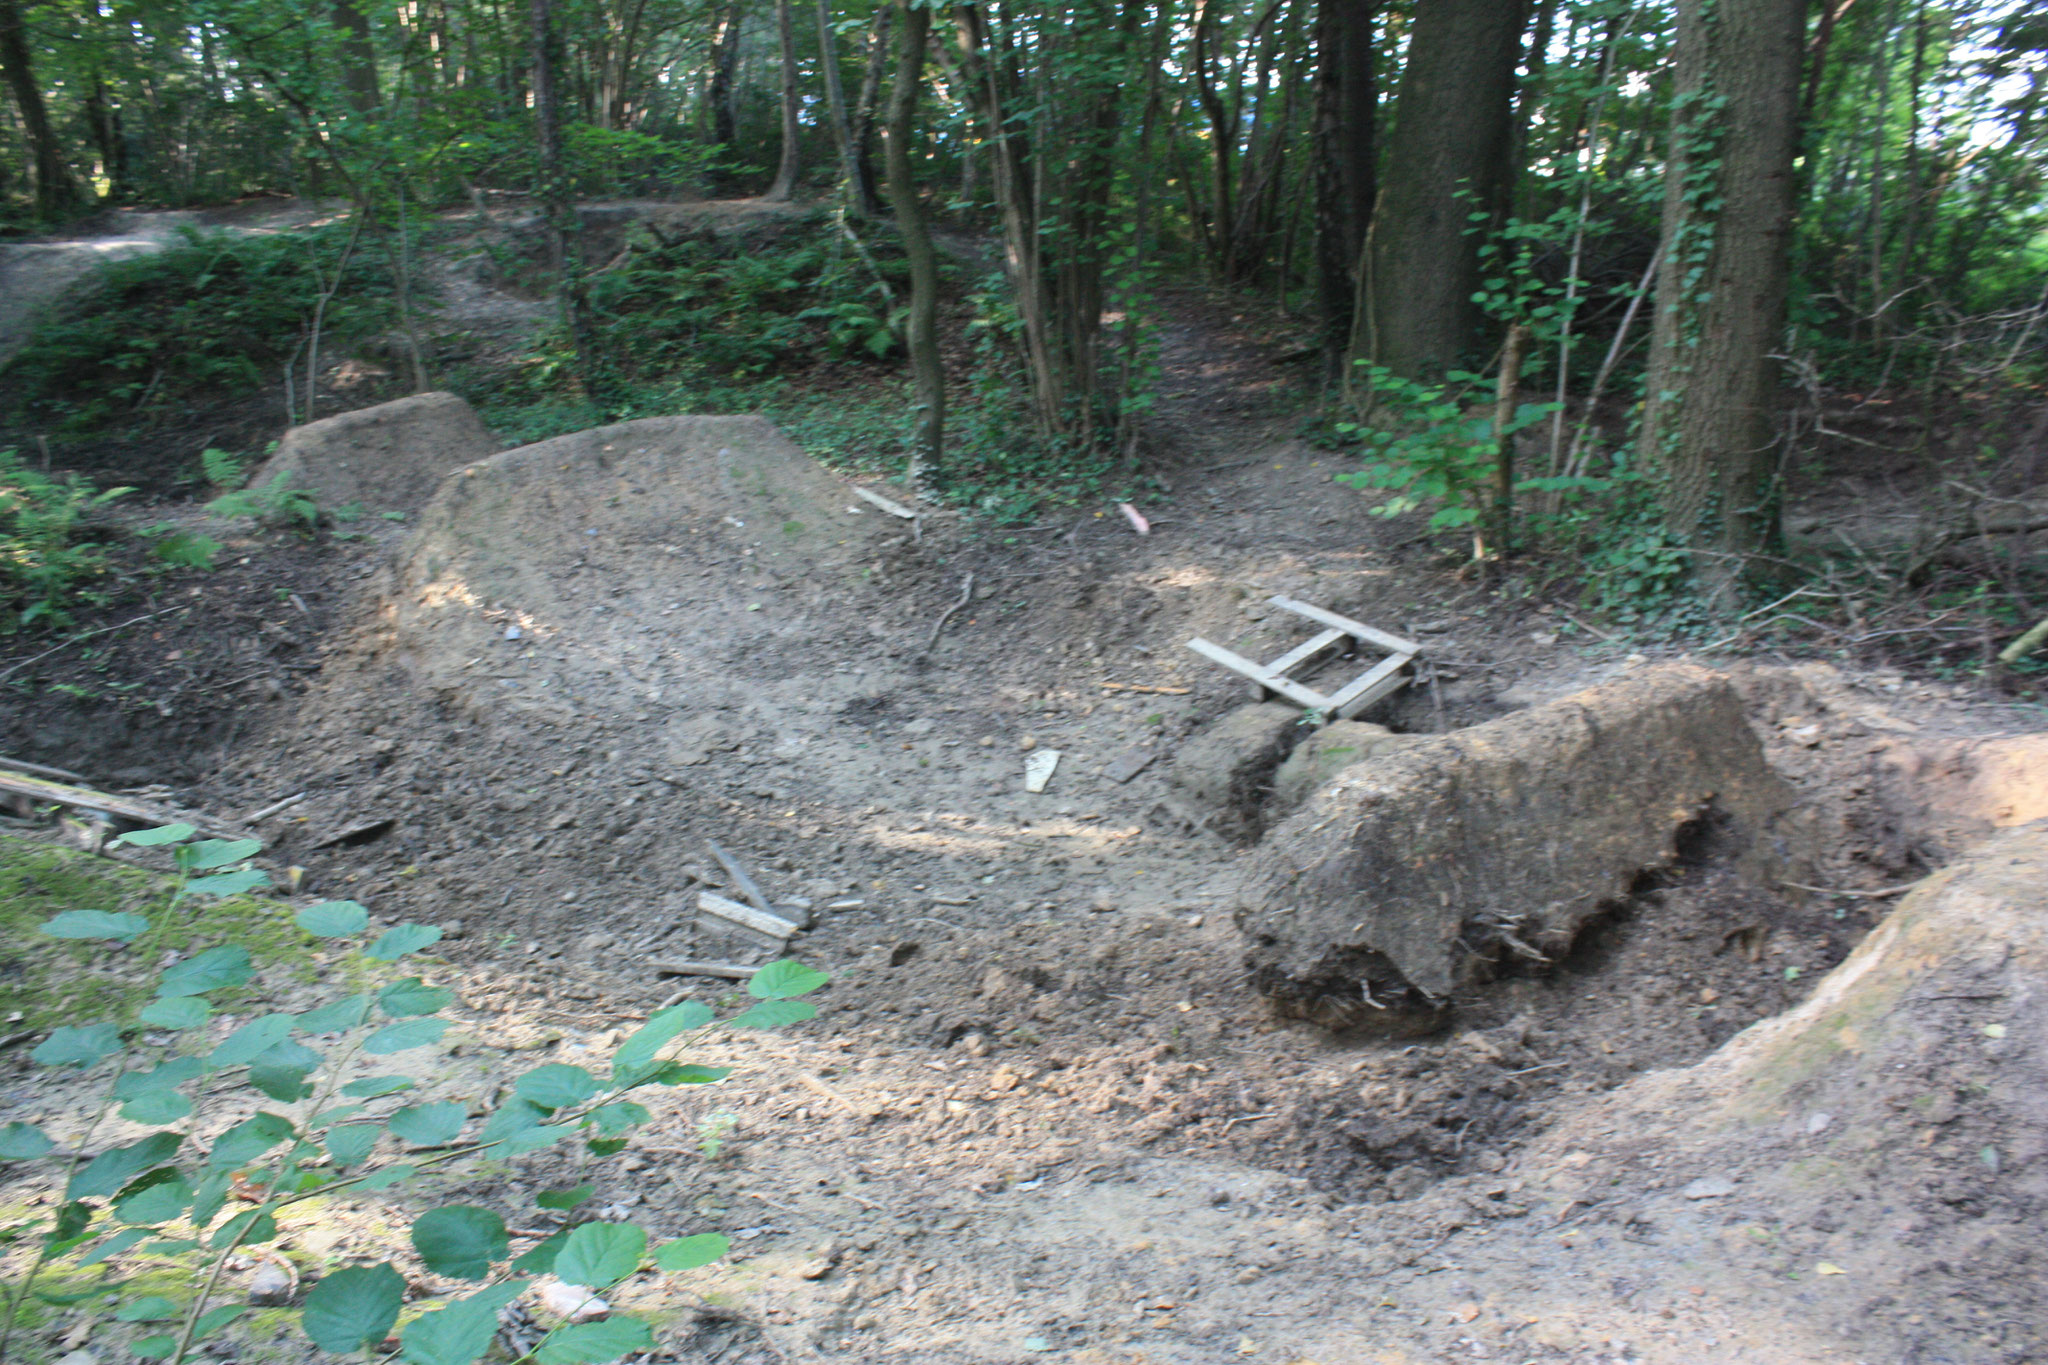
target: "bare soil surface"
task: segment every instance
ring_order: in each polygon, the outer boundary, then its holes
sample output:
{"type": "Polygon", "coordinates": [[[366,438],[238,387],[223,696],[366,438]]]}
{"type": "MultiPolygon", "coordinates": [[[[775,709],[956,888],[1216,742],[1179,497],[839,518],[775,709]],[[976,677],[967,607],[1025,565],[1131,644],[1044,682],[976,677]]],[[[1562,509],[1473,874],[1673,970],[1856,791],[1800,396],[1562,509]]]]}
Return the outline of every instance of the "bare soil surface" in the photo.
{"type": "MultiPolygon", "coordinates": [[[[1184,649],[1192,634],[1268,659],[1307,634],[1265,598],[1285,592],[1426,642],[1421,680],[1370,717],[1414,733],[1473,725],[1633,669],[1651,652],[1579,632],[1565,613],[1465,582],[1407,524],[1370,519],[1329,456],[1295,437],[1303,376],[1212,298],[1178,300],[1150,466],[1167,491],[1144,538],[1111,509],[1011,531],[937,513],[900,523],[776,447],[767,485],[709,446],[695,466],[637,462],[653,423],[611,428],[496,457],[475,489],[439,494],[414,533],[317,546],[267,532],[181,616],[18,666],[10,751],[118,785],[166,782],[188,803],[232,817],[305,793],[259,829],[277,866],[303,867],[307,894],[361,898],[383,919],[438,922],[470,1030],[422,1072],[429,1095],[473,1096],[508,1064],[592,1058],[664,1000],[731,997],[730,983],[661,976],[662,960],[761,956],[694,923],[695,891],[724,885],[705,840],[734,850],[776,897],[812,900],[819,922],[790,952],[833,973],[816,1024],[713,1045],[742,1072],[723,1087],[668,1097],[627,1154],[589,1169],[601,1205],[670,1233],[725,1230],[737,1241],[734,1264],[627,1285],[621,1304],[667,1312],[665,1359],[726,1361],[1429,1362],[2024,1362],[2044,1360],[2048,1317],[2026,1281],[2042,1240],[2038,1100],[1971,1112],[1967,1135],[1905,1102],[1857,1111],[1875,1146],[1891,1152],[1936,1131],[1911,1164],[1845,1167],[1840,1201],[1748,1177],[1777,1154],[1670,1128],[1742,1077],[1695,1066],[1746,1028],[1797,1006],[1897,903],[1889,894],[2027,811],[2023,798],[1946,799],[2003,779],[1982,763],[1901,774],[1901,752],[1975,753],[2042,727],[2039,713],[1955,687],[1787,661],[1718,659],[1816,836],[1814,884],[1862,896],[1748,884],[1708,849],[1645,876],[1555,965],[1458,994],[1442,1030],[1393,1040],[1280,1018],[1249,986],[1234,913],[1246,850],[1174,809],[1166,780],[1175,747],[1246,698],[1245,685],[1184,649]],[[165,705],[114,707],[50,691],[99,667],[165,705]],[[1026,754],[1060,752],[1048,790],[1024,791],[1026,754]],[[1160,757],[1124,784],[1104,771],[1139,747],[1160,757]]],[[[374,1205],[289,1229],[284,1248],[308,1273],[389,1254],[374,1205]]],[[[412,1200],[479,1199],[532,1226],[531,1194],[573,1174],[545,1152],[412,1200]]],[[[25,1071],[7,1080],[0,1117],[58,1121],[75,1097],[25,1071]]],[[[243,1345],[244,1360],[295,1358],[285,1342],[243,1345]]]]}

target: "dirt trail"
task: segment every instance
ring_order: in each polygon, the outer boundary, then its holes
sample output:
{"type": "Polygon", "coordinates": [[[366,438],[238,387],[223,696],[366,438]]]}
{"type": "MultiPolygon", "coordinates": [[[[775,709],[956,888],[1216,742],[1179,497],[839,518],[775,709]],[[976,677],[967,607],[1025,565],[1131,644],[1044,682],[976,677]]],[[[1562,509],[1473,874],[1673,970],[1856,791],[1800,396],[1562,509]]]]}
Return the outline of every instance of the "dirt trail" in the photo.
{"type": "MultiPolygon", "coordinates": [[[[1191,294],[1166,335],[1151,537],[1105,510],[1011,531],[932,515],[917,534],[850,499],[745,484],[720,448],[677,490],[647,484],[653,422],[614,427],[499,457],[460,499],[444,493],[398,561],[341,560],[362,577],[309,690],[255,715],[195,795],[232,813],[307,794],[262,830],[279,862],[306,867],[310,892],[361,897],[382,916],[442,922],[473,1031],[432,1085],[458,1095],[503,1051],[584,1060],[678,988],[717,1001],[728,985],[656,977],[653,961],[745,952],[689,922],[695,890],[721,884],[703,841],[735,849],[777,896],[846,901],[791,950],[834,974],[817,1023],[785,1036],[717,1044],[744,1073],[718,1092],[669,1097],[629,1154],[580,1176],[661,1232],[727,1229],[740,1261],[690,1282],[675,1359],[1145,1362],[1740,1361],[1768,1364],[2038,1360],[2039,1312],[1861,1292],[1856,1275],[1813,1277],[1809,1228],[1769,1203],[1701,1204],[1658,1171],[1548,1136],[1641,1071],[1693,1064],[1747,1025],[1796,1005],[1884,913],[1886,901],[1760,903],[1706,862],[1646,882],[1556,969],[1459,996],[1450,1032],[1392,1043],[1279,1020],[1248,988],[1233,907],[1243,850],[1173,810],[1164,757],[1124,784],[1104,770],[1141,746],[1165,754],[1244,698],[1244,687],[1183,648],[1191,633],[1267,658],[1301,636],[1265,599],[1283,591],[1428,640],[1433,682],[1401,696],[1378,718],[1424,731],[1486,720],[1635,666],[1625,647],[1573,650],[1553,619],[1445,575],[1407,528],[1367,519],[1327,454],[1289,436],[1292,380],[1245,323],[1191,294]],[[1047,793],[1023,790],[1024,756],[1061,752],[1047,793]],[[731,1130],[717,1161],[696,1155],[704,1125],[731,1130]]],[[[1856,887],[1917,875],[1911,844],[1859,801],[1888,726],[1966,740],[2013,719],[1927,690],[1773,668],[1739,678],[1754,723],[1828,838],[1822,876],[1856,887]]],[[[525,1215],[525,1190],[565,1180],[544,1152],[460,1191],[525,1215]]],[[[2030,1205],[1971,1189],[1978,1208],[1925,1216],[2031,1218],[2030,1205]]],[[[1920,1267],[1910,1249],[1858,1271],[1887,1286],[1920,1267]]],[[[627,1287],[625,1305],[676,1310],[675,1284],[627,1287]]],[[[1880,1241],[1877,1204],[1824,1235],[1880,1241]]]]}

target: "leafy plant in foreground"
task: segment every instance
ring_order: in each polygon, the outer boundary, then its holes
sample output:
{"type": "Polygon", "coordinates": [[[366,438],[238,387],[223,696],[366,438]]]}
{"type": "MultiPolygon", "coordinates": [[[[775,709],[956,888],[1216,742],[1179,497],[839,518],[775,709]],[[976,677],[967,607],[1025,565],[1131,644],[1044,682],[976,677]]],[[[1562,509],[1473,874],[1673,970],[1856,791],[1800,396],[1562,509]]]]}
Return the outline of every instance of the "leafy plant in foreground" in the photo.
{"type": "Polygon", "coordinates": [[[75,475],[57,478],[27,466],[12,448],[0,449],[0,634],[8,634],[38,622],[60,626],[70,622],[69,605],[92,600],[91,582],[106,573],[106,555],[101,545],[77,537],[83,514],[131,491],[123,486],[102,491],[75,475]]]}
{"type": "MultiPolygon", "coordinates": [[[[1335,478],[1354,487],[1387,489],[1392,494],[1372,511],[1388,518],[1433,505],[1428,529],[1443,530],[1474,525],[1485,512],[1485,493],[1501,440],[1542,420],[1558,408],[1554,403],[1522,403],[1502,430],[1496,432],[1490,403],[1482,410],[1468,410],[1464,395],[1484,383],[1480,375],[1453,370],[1444,384],[1428,384],[1398,376],[1382,365],[1364,366],[1379,409],[1388,416],[1386,426],[1339,423],[1339,434],[1362,441],[1368,458],[1362,470],[1335,478]]],[[[1555,481],[1527,480],[1518,488],[1548,488],[1555,481]]]]}
{"type": "MultiPolygon", "coordinates": [[[[250,983],[255,971],[247,948],[228,942],[168,964],[133,1019],[60,1026],[30,1056],[42,1067],[109,1073],[97,1113],[71,1153],[27,1122],[0,1126],[0,1161],[58,1164],[63,1190],[53,1214],[12,1230],[10,1240],[32,1239],[33,1260],[6,1298],[0,1359],[31,1294],[47,1302],[80,1302],[78,1294],[41,1294],[36,1281],[54,1261],[79,1269],[149,1258],[192,1267],[190,1299],[129,1293],[114,1317],[164,1327],[129,1347],[136,1356],[178,1365],[250,1308],[215,1301],[229,1256],[280,1236],[279,1215],[296,1204],[350,1190],[381,1191],[479,1153],[518,1157],[578,1136],[596,1157],[615,1155],[650,1113],[629,1095],[645,1087],[717,1083],[729,1069],[684,1063],[675,1054],[718,1022],[704,1004],[688,1001],[658,1012],[615,1050],[607,1075],[559,1061],[528,1069],[486,1113],[456,1101],[403,1102],[416,1079],[375,1062],[438,1042],[454,992],[410,975],[296,1013],[260,1013],[215,1038],[216,998],[250,983]],[[146,1135],[85,1155],[114,1114],[146,1135]],[[219,1117],[235,1120],[205,1139],[219,1117]]],[[[406,1323],[395,1354],[411,1365],[471,1365],[492,1347],[500,1311],[542,1274],[601,1293],[644,1266],[673,1272],[705,1265],[726,1254],[726,1238],[707,1232],[649,1247],[646,1230],[626,1223],[584,1222],[514,1254],[510,1229],[493,1209],[451,1204],[424,1212],[408,1230],[413,1253],[430,1273],[482,1286],[406,1323]]],[[[390,1261],[331,1272],[305,1296],[299,1325],[321,1349],[346,1355],[383,1350],[405,1306],[407,1278],[390,1261]]],[[[170,848],[179,876],[162,921],[188,901],[251,891],[269,880],[247,862],[263,847],[255,840],[199,839],[183,824],[122,836],[121,843],[170,848]]],[[[646,1322],[618,1316],[557,1326],[532,1352],[541,1365],[597,1365],[655,1344],[646,1322]]],[[[827,983],[824,974],[786,960],[763,967],[748,985],[756,1003],[723,1024],[768,1029],[815,1016],[801,997],[827,983]]],[[[155,925],[144,915],[72,909],[44,923],[43,933],[146,956],[155,925]]],[[[369,912],[354,901],[327,901],[298,911],[296,925],[314,939],[355,943],[367,937],[369,912]]],[[[438,941],[439,928],[402,922],[360,947],[369,964],[395,964],[438,941]]],[[[542,1207],[569,1210],[591,1194],[583,1187],[539,1195],[542,1207]]]]}

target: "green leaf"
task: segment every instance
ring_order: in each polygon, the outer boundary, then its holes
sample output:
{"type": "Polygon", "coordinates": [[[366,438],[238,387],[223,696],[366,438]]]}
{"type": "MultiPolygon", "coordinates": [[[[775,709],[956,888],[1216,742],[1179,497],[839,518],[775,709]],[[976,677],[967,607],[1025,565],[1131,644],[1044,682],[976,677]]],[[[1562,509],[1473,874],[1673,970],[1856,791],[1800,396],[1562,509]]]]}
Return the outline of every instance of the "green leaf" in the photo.
{"type": "Polygon", "coordinates": [[[261,852],[264,846],[261,841],[252,839],[223,840],[219,839],[207,839],[193,843],[183,850],[182,865],[189,871],[202,871],[241,863],[261,852]]]}
{"type": "Polygon", "coordinates": [[[78,1200],[74,1200],[61,1206],[45,1240],[53,1255],[59,1255],[85,1239],[97,1211],[93,1205],[78,1200]]]}
{"type": "Polygon", "coordinates": [[[0,1127],[0,1160],[22,1160],[33,1159],[44,1155],[53,1149],[55,1143],[39,1128],[26,1122],[14,1121],[0,1127]]]}
{"type": "Polygon", "coordinates": [[[138,1018],[144,1025],[177,1031],[196,1027],[206,1022],[213,1012],[210,1003],[196,996],[154,1000],[139,1011],[138,1018]]]}
{"type": "Polygon", "coordinates": [[[590,1138],[585,1143],[586,1150],[600,1158],[612,1156],[625,1149],[629,1144],[629,1138],[590,1138]]]}
{"type": "Polygon", "coordinates": [[[411,1365],[472,1365],[488,1351],[499,1329],[499,1312],[528,1288],[527,1280],[515,1280],[488,1287],[411,1321],[402,1334],[403,1358],[411,1365]]]}
{"type": "Polygon", "coordinates": [[[499,1144],[497,1150],[498,1155],[509,1158],[527,1154],[554,1145],[572,1134],[573,1130],[569,1125],[550,1125],[542,1124],[524,1129],[505,1138],[499,1144]]]}
{"type": "Polygon", "coordinates": [[[256,1209],[239,1214],[230,1219],[215,1232],[208,1242],[209,1249],[220,1251],[236,1245],[259,1245],[277,1236],[278,1228],[274,1217],[268,1209],[256,1209]]]}
{"type": "Polygon", "coordinates": [[[536,1126],[548,1116],[548,1111],[515,1096],[501,1104],[485,1123],[479,1135],[479,1141],[495,1142],[536,1126]]]}
{"type": "Polygon", "coordinates": [[[300,1322],[307,1336],[323,1349],[342,1356],[380,1345],[395,1323],[404,1299],[405,1280],[391,1265],[346,1267],[324,1278],[308,1293],[300,1322]]]}
{"type": "Polygon", "coordinates": [[[595,1290],[602,1290],[631,1274],[638,1268],[646,1249],[646,1232],[633,1224],[592,1222],[574,1228],[554,1265],[554,1273],[565,1282],[595,1290]]]}
{"type": "Polygon", "coordinates": [[[643,1105],[630,1101],[617,1101],[597,1107],[587,1115],[585,1121],[606,1137],[616,1137],[626,1133],[635,1126],[650,1122],[652,1115],[643,1105]]]}
{"type": "Polygon", "coordinates": [[[342,937],[362,932],[368,925],[370,916],[366,908],[353,900],[323,901],[300,910],[295,916],[295,921],[302,930],[315,937],[342,937]]]}
{"type": "Polygon", "coordinates": [[[53,1067],[65,1066],[84,1067],[92,1065],[117,1051],[120,1046],[119,1030],[114,1024],[104,1022],[85,1026],[60,1026],[41,1044],[30,1053],[31,1060],[41,1065],[53,1067]]]}
{"type": "Polygon", "coordinates": [[[368,1191],[377,1191],[389,1188],[414,1178],[419,1172],[417,1167],[408,1163],[399,1163],[369,1174],[360,1181],[359,1188],[368,1191]]]}
{"type": "Polygon", "coordinates": [[[630,1354],[651,1349],[655,1343],[652,1331],[644,1321],[627,1317],[612,1317],[599,1321],[571,1324],[546,1337],[535,1352],[534,1359],[541,1365],[603,1365],[630,1354]]]}
{"type": "Polygon", "coordinates": [[[252,1064],[244,1075],[248,1084],[267,1097],[284,1104],[295,1103],[310,1097],[317,1089],[307,1080],[308,1070],[298,1066],[268,1064],[269,1052],[252,1064]]]}
{"type": "Polygon", "coordinates": [[[195,879],[185,884],[184,894],[222,898],[243,893],[271,883],[268,873],[260,869],[247,869],[195,879]]]}
{"type": "Polygon", "coordinates": [[[467,1121],[467,1107],[457,1102],[438,1102],[399,1109],[389,1119],[390,1130],[402,1139],[423,1146],[437,1146],[448,1142],[458,1134],[467,1121]]]}
{"type": "Polygon", "coordinates": [[[563,1063],[550,1063],[537,1068],[518,1078],[514,1085],[515,1094],[533,1104],[552,1110],[573,1107],[595,1096],[601,1088],[597,1079],[581,1067],[563,1063]]]}
{"type": "Polygon", "coordinates": [[[176,1154],[183,1142],[183,1135],[175,1132],[158,1132],[128,1146],[104,1151],[72,1175],[66,1189],[66,1200],[101,1197],[115,1193],[136,1176],[167,1162],[176,1154]]]}
{"type": "Polygon", "coordinates": [[[155,1126],[173,1123],[194,1113],[194,1103],[180,1092],[171,1090],[149,1092],[125,1103],[119,1111],[121,1117],[129,1122],[155,1126]]]}
{"type": "Polygon", "coordinates": [[[412,1088],[415,1083],[412,1078],[400,1075],[386,1075],[362,1078],[344,1085],[341,1089],[341,1093],[352,1098],[362,1099],[375,1098],[412,1088]]]}
{"type": "Polygon", "coordinates": [[[143,1095],[170,1090],[204,1075],[205,1065],[196,1057],[178,1057],[148,1071],[129,1071],[117,1079],[112,1092],[114,1098],[124,1100],[136,1098],[143,1095]]]}
{"type": "Polygon", "coordinates": [[[649,1079],[652,1083],[666,1086],[714,1083],[724,1080],[733,1073],[734,1067],[711,1067],[670,1062],[660,1067],[649,1079]]]}
{"type": "Polygon", "coordinates": [[[428,986],[415,976],[391,983],[380,990],[377,997],[379,1007],[388,1015],[398,1018],[433,1014],[454,1002],[454,991],[444,987],[428,986]]]}
{"type": "Polygon", "coordinates": [[[658,1012],[620,1046],[613,1058],[615,1081],[621,1084],[633,1084],[627,1077],[650,1066],[664,1047],[680,1034],[708,1025],[714,1017],[712,1011],[700,1002],[688,1001],[658,1012]]]}
{"type": "Polygon", "coordinates": [[[727,1021],[730,1027],[769,1029],[816,1017],[816,1008],[808,1002],[776,999],[764,1001],[727,1021]]]}
{"type": "Polygon", "coordinates": [[[295,1125],[288,1119],[278,1115],[260,1111],[250,1118],[230,1128],[215,1140],[208,1157],[209,1164],[218,1170],[237,1167],[273,1149],[296,1135],[295,1125]]]}
{"type": "Polygon", "coordinates": [[[552,1273],[558,1255],[567,1242],[570,1230],[565,1229],[555,1233],[538,1243],[512,1262],[510,1267],[515,1273],[534,1274],[547,1274],[552,1273]]]}
{"type": "Polygon", "coordinates": [[[449,1026],[448,1021],[433,1017],[411,1019],[379,1029],[364,1040],[361,1050],[370,1055],[389,1055],[432,1044],[438,1041],[449,1026]]]}
{"type": "Polygon", "coordinates": [[[150,1185],[127,1197],[117,1200],[113,1213],[122,1223],[152,1225],[168,1222],[183,1215],[192,1202],[194,1191],[181,1175],[169,1170],[169,1179],[150,1185]]]}
{"type": "Polygon", "coordinates": [[[274,1013],[257,1017],[233,1031],[208,1057],[209,1065],[216,1068],[244,1065],[288,1037],[294,1021],[290,1014],[274,1013]]]}
{"type": "Polygon", "coordinates": [[[157,995],[164,998],[200,995],[214,990],[245,984],[253,975],[250,956],[246,948],[239,945],[225,945],[203,951],[168,968],[159,980],[157,995]]]}
{"type": "Polygon", "coordinates": [[[586,1183],[567,1189],[543,1192],[536,1197],[536,1203],[540,1208],[561,1211],[571,1210],[591,1197],[595,1189],[594,1185],[586,1183]]]}
{"type": "Polygon", "coordinates": [[[212,1309],[200,1316],[195,1324],[192,1338],[194,1342],[205,1339],[229,1323],[252,1310],[248,1304],[229,1304],[212,1309]]]}
{"type": "Polygon", "coordinates": [[[429,1210],[414,1223],[411,1233],[413,1245],[428,1269],[434,1273],[464,1280],[487,1279],[492,1263],[507,1256],[510,1242],[504,1222],[494,1211],[476,1206],[459,1205],[429,1210]]]}
{"type": "Polygon", "coordinates": [[[203,1229],[210,1224],[224,1206],[233,1184],[233,1171],[220,1169],[202,1180],[195,1193],[193,1206],[187,1217],[195,1228],[203,1229]]]}
{"type": "Polygon", "coordinates": [[[179,1317],[182,1311],[178,1304],[162,1296],[147,1296],[122,1305],[114,1314],[116,1320],[124,1322],[152,1322],[169,1320],[179,1317]]]}
{"type": "Polygon", "coordinates": [[[159,1359],[168,1355],[175,1349],[177,1338],[169,1334],[155,1334],[133,1342],[128,1348],[130,1353],[143,1359],[159,1359]]]}
{"type": "Polygon", "coordinates": [[[336,1164],[345,1167],[361,1164],[373,1149],[381,1132],[380,1128],[373,1124],[352,1124],[333,1128],[325,1135],[324,1144],[336,1164]]]}
{"type": "MultiPolygon", "coordinates": [[[[156,1240],[140,1248],[143,1254],[166,1256],[180,1256],[202,1249],[202,1242],[190,1239],[156,1240]]],[[[132,1229],[128,1231],[141,1231],[146,1233],[148,1229],[132,1229]]],[[[125,1232],[116,1237],[125,1236],[125,1232]]]]}
{"type": "Polygon", "coordinates": [[[149,921],[140,915],[92,910],[75,910],[62,913],[43,924],[40,929],[44,934],[61,939],[84,940],[107,940],[128,943],[149,929],[149,921]]]}
{"type": "Polygon", "coordinates": [[[377,961],[393,961],[431,945],[441,939],[443,933],[439,927],[413,923],[402,923],[386,931],[365,951],[365,956],[377,961]]]}
{"type": "Polygon", "coordinates": [[[308,1122],[309,1129],[316,1131],[325,1127],[338,1124],[355,1115],[364,1112],[367,1106],[360,1103],[352,1102],[323,1109],[314,1114],[308,1122]]]}
{"type": "Polygon", "coordinates": [[[784,959],[765,965],[748,982],[748,993],[758,999],[787,999],[802,996],[829,984],[830,976],[795,961],[784,959]]]}
{"type": "Polygon", "coordinates": [[[674,1272],[702,1267],[726,1256],[731,1248],[726,1235],[715,1233],[704,1233],[677,1239],[666,1243],[656,1249],[653,1258],[657,1267],[664,1271],[674,1272]]]}
{"type": "Polygon", "coordinates": [[[149,830],[127,832],[113,840],[113,844],[139,847],[150,847],[176,843],[192,837],[197,831],[193,826],[183,823],[175,823],[149,830]]]}
{"type": "Polygon", "coordinates": [[[369,1016],[371,1000],[368,995],[354,995],[339,999],[299,1015],[295,1022],[296,1031],[317,1035],[345,1032],[363,1024],[369,1016]]]}
{"type": "Polygon", "coordinates": [[[75,1263],[80,1268],[86,1268],[103,1262],[130,1249],[143,1240],[153,1235],[155,1229],[147,1227],[128,1227],[115,1233],[101,1242],[75,1263]]]}

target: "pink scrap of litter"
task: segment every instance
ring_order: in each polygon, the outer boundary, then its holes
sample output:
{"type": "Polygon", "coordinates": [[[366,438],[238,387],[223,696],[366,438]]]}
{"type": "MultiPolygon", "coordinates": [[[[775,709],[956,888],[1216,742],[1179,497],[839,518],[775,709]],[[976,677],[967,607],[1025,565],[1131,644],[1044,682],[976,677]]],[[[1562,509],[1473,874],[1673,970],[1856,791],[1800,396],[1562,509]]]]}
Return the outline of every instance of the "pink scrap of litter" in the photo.
{"type": "Polygon", "coordinates": [[[1139,536],[1146,536],[1150,534],[1150,525],[1147,519],[1129,503],[1119,503],[1118,507],[1131,524],[1139,536]]]}

